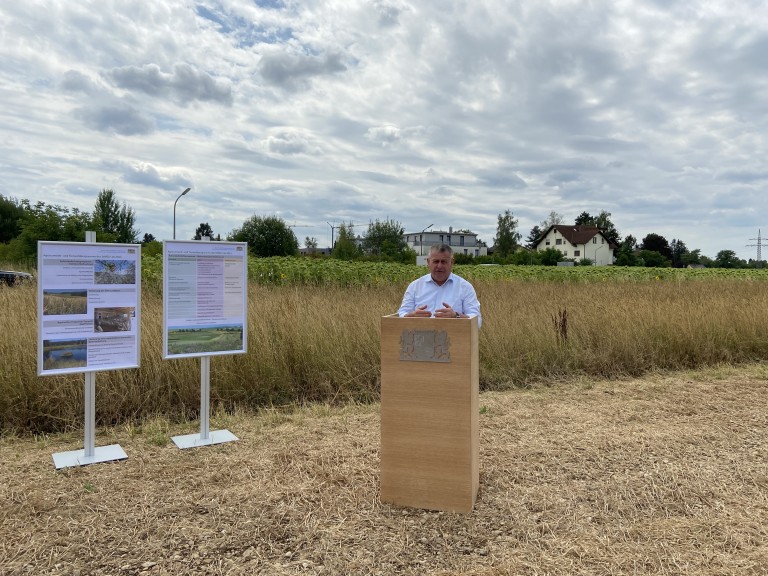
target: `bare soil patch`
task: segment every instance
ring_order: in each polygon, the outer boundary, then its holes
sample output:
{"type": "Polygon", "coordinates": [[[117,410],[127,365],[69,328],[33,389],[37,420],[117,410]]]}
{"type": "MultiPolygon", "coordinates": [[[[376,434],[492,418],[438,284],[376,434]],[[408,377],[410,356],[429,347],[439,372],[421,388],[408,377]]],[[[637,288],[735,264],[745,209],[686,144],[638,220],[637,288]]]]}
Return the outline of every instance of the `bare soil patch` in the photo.
{"type": "Polygon", "coordinates": [[[82,432],[39,438],[2,438],[0,448],[0,574],[159,575],[333,574],[528,575],[624,574],[759,575],[768,571],[768,388],[764,366],[606,382],[577,382],[530,390],[481,394],[481,491],[474,511],[466,515],[397,508],[380,503],[378,491],[379,406],[312,407],[288,413],[279,411],[215,416],[211,429],[227,428],[241,439],[234,443],[180,451],[169,441],[172,435],[198,431],[197,425],[171,426],[161,420],[99,432],[96,445],[120,443],[130,457],[126,461],[55,471],[52,453],[82,448],[82,432]]]}

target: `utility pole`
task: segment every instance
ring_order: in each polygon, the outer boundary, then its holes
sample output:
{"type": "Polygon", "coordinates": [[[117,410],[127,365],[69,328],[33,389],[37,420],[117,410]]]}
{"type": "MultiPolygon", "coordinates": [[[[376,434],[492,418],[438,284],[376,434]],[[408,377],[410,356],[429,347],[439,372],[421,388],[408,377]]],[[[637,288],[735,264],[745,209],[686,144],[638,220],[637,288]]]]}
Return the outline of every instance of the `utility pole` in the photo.
{"type": "Polygon", "coordinates": [[[762,268],[762,264],[761,249],[764,246],[768,246],[768,244],[763,244],[763,240],[761,236],[761,232],[759,228],[757,238],[749,239],[752,241],[756,241],[756,244],[745,245],[748,247],[757,247],[757,255],[756,268],[762,268]]]}

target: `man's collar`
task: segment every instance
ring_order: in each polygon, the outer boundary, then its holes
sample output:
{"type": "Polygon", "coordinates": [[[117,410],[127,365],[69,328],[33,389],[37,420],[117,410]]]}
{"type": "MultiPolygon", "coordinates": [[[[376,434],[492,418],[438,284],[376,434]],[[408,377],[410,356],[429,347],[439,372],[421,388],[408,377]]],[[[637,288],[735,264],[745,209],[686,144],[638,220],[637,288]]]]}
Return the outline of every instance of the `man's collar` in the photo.
{"type": "Polygon", "coordinates": [[[448,277],[445,282],[442,283],[444,284],[437,284],[437,282],[433,279],[431,274],[429,274],[428,282],[430,282],[438,286],[442,286],[448,283],[453,281],[454,277],[454,273],[450,273],[448,277]]]}

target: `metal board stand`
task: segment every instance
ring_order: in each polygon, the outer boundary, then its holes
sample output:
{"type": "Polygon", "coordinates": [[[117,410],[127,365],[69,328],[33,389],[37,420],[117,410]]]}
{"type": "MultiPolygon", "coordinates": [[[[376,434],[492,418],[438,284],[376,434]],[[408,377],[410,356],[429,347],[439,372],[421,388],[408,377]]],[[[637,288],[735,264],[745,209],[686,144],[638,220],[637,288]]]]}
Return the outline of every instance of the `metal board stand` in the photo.
{"type": "Polygon", "coordinates": [[[53,454],[53,458],[56,469],[68,467],[81,466],[96,463],[128,459],[127,455],[121,447],[117,444],[101,447],[95,447],[95,389],[96,375],[94,371],[85,372],[85,418],[84,449],[53,454]]]}
{"type": "Polygon", "coordinates": [[[201,366],[201,393],[200,416],[200,433],[171,437],[178,448],[183,449],[222,443],[239,440],[236,436],[227,430],[210,431],[210,356],[203,356],[200,358],[201,366]]]}

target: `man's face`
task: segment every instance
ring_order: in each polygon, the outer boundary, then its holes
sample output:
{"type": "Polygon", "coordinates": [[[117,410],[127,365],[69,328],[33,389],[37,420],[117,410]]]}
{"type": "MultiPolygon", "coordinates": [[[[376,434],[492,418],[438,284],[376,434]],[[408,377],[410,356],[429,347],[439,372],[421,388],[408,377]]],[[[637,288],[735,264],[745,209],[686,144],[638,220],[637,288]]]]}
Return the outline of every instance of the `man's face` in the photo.
{"type": "Polygon", "coordinates": [[[432,278],[438,285],[442,285],[448,278],[451,274],[453,262],[452,255],[447,252],[431,252],[428,257],[427,262],[430,273],[432,278]]]}

